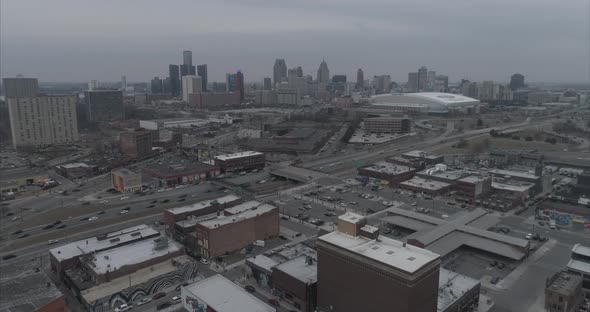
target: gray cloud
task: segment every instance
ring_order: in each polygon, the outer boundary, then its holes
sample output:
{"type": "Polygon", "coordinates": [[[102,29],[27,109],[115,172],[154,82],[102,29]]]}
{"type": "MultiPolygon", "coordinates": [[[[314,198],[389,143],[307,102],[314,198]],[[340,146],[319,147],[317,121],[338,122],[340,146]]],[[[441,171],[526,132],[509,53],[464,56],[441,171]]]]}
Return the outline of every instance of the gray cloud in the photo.
{"type": "Polygon", "coordinates": [[[20,73],[47,81],[117,80],[123,73],[132,81],[145,81],[156,75],[165,76],[168,63],[180,63],[182,49],[192,49],[195,63],[208,63],[211,79],[223,80],[224,74],[240,68],[244,71],[247,80],[259,80],[271,74],[274,57],[286,58],[288,67],[302,65],[305,73],[314,73],[324,56],[333,74],[346,74],[353,80],[357,68],[362,67],[367,75],[390,74],[395,81],[406,81],[408,72],[425,65],[456,80],[466,77],[476,80],[506,81],[513,72],[523,72],[529,81],[586,82],[590,81],[590,3],[585,0],[574,0],[558,2],[542,0],[496,1],[416,1],[408,2],[380,0],[357,1],[347,0],[309,0],[287,1],[282,0],[166,1],[90,1],[58,0],[47,1],[7,0],[0,3],[0,64],[3,76],[13,76],[20,73]]]}

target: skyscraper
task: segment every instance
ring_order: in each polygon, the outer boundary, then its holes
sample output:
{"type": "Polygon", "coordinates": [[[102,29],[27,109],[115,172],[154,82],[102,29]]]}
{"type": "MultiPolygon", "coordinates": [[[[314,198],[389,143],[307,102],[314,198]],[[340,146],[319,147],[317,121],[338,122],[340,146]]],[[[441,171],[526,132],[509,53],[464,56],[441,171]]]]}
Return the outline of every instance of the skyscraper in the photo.
{"type": "Polygon", "coordinates": [[[239,95],[240,101],[243,101],[244,99],[244,87],[245,83],[244,80],[244,76],[240,69],[238,70],[236,74],[236,88],[239,95]]]}
{"type": "Polygon", "coordinates": [[[125,112],[123,100],[123,94],[121,90],[112,90],[100,89],[102,90],[85,91],[85,113],[88,121],[93,122],[112,121],[124,119],[125,112]]]}
{"type": "Polygon", "coordinates": [[[360,89],[364,88],[364,73],[362,69],[360,67],[357,71],[357,76],[356,87],[360,89]]]}
{"type": "Polygon", "coordinates": [[[299,66],[295,69],[297,69],[297,77],[303,77],[303,71],[301,66],[299,66]]]}
{"type": "Polygon", "coordinates": [[[417,91],[422,91],[425,89],[427,82],[427,78],[428,72],[426,67],[424,66],[423,66],[419,68],[418,73],[418,86],[417,91]]]}
{"type": "Polygon", "coordinates": [[[440,256],[430,251],[379,235],[379,228],[367,224],[365,217],[354,213],[347,213],[338,217],[337,230],[319,237],[316,242],[318,260],[317,273],[317,306],[320,311],[354,312],[361,311],[383,312],[387,311],[406,312],[437,312],[439,286],[440,256]]]}
{"type": "Polygon", "coordinates": [[[293,69],[288,69],[288,73],[287,78],[289,88],[294,89],[296,84],[296,79],[298,76],[298,72],[297,68],[291,68],[293,69]]]}
{"type": "Polygon", "coordinates": [[[514,91],[525,86],[524,75],[520,74],[521,73],[516,73],[511,76],[510,83],[510,88],[513,92],[514,91]]]}
{"type": "Polygon", "coordinates": [[[196,73],[195,66],[191,65],[187,65],[183,64],[184,65],[180,65],[180,76],[181,78],[185,76],[196,75],[196,73]]]}
{"type": "Polygon", "coordinates": [[[326,60],[322,60],[317,72],[317,79],[318,83],[322,83],[327,84],[330,82],[330,76],[328,67],[326,62],[324,61],[326,60]]]}
{"type": "Polygon", "coordinates": [[[35,78],[4,78],[3,81],[4,95],[6,98],[21,97],[31,97],[36,96],[39,91],[38,84],[38,80],[35,78]]]}
{"type": "Polygon", "coordinates": [[[235,74],[228,74],[230,73],[226,74],[226,91],[229,92],[236,92],[237,90],[237,75],[235,74]]]}
{"type": "Polygon", "coordinates": [[[76,105],[77,97],[73,95],[50,96],[42,95],[37,96],[15,97],[7,97],[7,101],[9,113],[13,145],[15,149],[26,147],[36,147],[54,144],[68,144],[79,140],[78,131],[76,105]]]}
{"type": "Polygon", "coordinates": [[[417,72],[412,72],[408,73],[408,82],[406,87],[408,92],[416,92],[418,91],[419,81],[419,73],[417,72]]]}
{"type": "Polygon", "coordinates": [[[286,63],[284,59],[276,59],[273,68],[273,83],[275,87],[279,83],[287,79],[287,67],[286,63]]]}
{"type": "Polygon", "coordinates": [[[124,93],[126,89],[127,88],[127,84],[126,77],[124,74],[121,78],[121,89],[122,89],[124,93]]]}
{"type": "Polygon", "coordinates": [[[202,90],[203,92],[207,91],[208,78],[207,69],[207,64],[197,65],[197,74],[200,78],[201,76],[202,86],[202,90]]]}
{"type": "Polygon", "coordinates": [[[183,52],[183,65],[192,66],[192,51],[186,50],[184,51],[183,52]]]}
{"type": "Polygon", "coordinates": [[[183,96],[182,97],[183,101],[188,102],[189,102],[189,95],[195,93],[200,93],[202,90],[202,82],[201,78],[193,75],[188,75],[183,77],[182,78],[182,92],[183,96]]]}
{"type": "Polygon", "coordinates": [[[151,81],[151,93],[163,93],[163,81],[158,77],[154,77],[151,81]]]}
{"type": "Polygon", "coordinates": [[[266,90],[271,90],[272,88],[272,82],[270,77],[265,77],[263,81],[263,89],[266,90]]]}
{"type": "Polygon", "coordinates": [[[177,65],[170,64],[169,67],[170,88],[170,93],[174,96],[179,96],[180,94],[180,83],[179,66],[177,65]]]}

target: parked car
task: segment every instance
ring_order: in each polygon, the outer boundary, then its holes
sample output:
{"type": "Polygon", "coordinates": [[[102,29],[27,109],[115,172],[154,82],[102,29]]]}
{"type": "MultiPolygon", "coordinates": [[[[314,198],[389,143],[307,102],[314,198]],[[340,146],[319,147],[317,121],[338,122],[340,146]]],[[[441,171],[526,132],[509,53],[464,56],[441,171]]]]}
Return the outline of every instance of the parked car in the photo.
{"type": "Polygon", "coordinates": [[[143,298],[135,303],[136,306],[141,306],[148,303],[152,301],[152,298],[146,297],[143,298]]]}
{"type": "Polygon", "coordinates": [[[159,292],[155,294],[152,298],[154,300],[156,300],[162,298],[166,296],[166,293],[164,292],[159,292]]]}
{"type": "Polygon", "coordinates": [[[532,239],[533,235],[531,233],[527,233],[529,234],[526,234],[525,238],[528,240],[532,239]]]}
{"type": "Polygon", "coordinates": [[[131,310],[133,307],[133,305],[131,304],[123,304],[121,305],[115,309],[115,312],[122,312],[131,310]]]}
{"type": "Polygon", "coordinates": [[[497,284],[499,282],[500,278],[499,277],[495,277],[491,279],[490,283],[493,284],[497,284]]]}
{"type": "Polygon", "coordinates": [[[206,265],[210,264],[209,263],[209,261],[207,259],[203,258],[199,261],[203,264],[206,265]]]}
{"type": "Polygon", "coordinates": [[[256,290],[253,286],[249,285],[246,285],[245,288],[248,292],[252,293],[256,292],[256,290]]]}
{"type": "Polygon", "coordinates": [[[173,298],[172,296],[171,302],[172,304],[176,304],[181,302],[181,297],[179,296],[174,296],[173,298]]]}

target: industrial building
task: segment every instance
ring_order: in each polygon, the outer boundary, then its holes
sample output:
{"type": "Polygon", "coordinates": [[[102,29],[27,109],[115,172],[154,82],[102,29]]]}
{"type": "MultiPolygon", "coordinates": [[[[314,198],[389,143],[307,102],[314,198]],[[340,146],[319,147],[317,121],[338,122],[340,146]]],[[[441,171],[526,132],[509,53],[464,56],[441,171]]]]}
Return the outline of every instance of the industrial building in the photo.
{"type": "Polygon", "coordinates": [[[189,184],[210,179],[220,174],[220,169],[217,167],[206,163],[198,162],[183,158],[169,155],[164,157],[153,160],[143,170],[144,173],[160,181],[159,186],[173,186],[183,184],[189,184]]]}
{"type": "Polygon", "coordinates": [[[240,197],[233,195],[228,195],[210,200],[206,200],[188,205],[165,210],[163,214],[164,220],[167,225],[168,231],[176,231],[176,222],[199,217],[211,214],[216,214],[226,208],[236,205],[241,201],[240,197]]]}
{"type": "Polygon", "coordinates": [[[370,118],[365,118],[363,121],[363,126],[365,131],[371,133],[407,133],[411,132],[412,128],[412,119],[405,117],[372,117],[370,118]]]}
{"type": "Polygon", "coordinates": [[[430,251],[388,238],[378,236],[379,229],[366,224],[366,220],[362,215],[347,213],[338,218],[337,230],[319,237],[316,242],[318,253],[318,310],[323,311],[371,311],[378,312],[391,311],[393,307],[399,312],[421,311],[428,312],[437,311],[439,279],[440,256],[430,251]]]}
{"type": "Polygon", "coordinates": [[[142,190],[142,179],[141,175],[130,170],[125,168],[120,168],[111,171],[112,188],[122,193],[126,193],[140,191],[142,190]]]}
{"type": "Polygon", "coordinates": [[[375,95],[370,98],[370,103],[373,107],[380,108],[388,108],[394,110],[401,111],[437,114],[444,114],[455,111],[466,112],[476,112],[480,104],[479,100],[456,94],[433,92],[418,92],[420,93],[388,94],[375,95]]]}
{"type": "Polygon", "coordinates": [[[466,246],[515,260],[520,260],[529,254],[529,241],[493,232],[487,230],[498,222],[497,218],[480,208],[455,214],[447,220],[433,217],[424,214],[393,207],[386,209],[388,216],[379,218],[383,221],[415,232],[406,237],[408,243],[419,247],[425,248],[443,256],[447,255],[462,246],[466,246]]]}
{"type": "Polygon", "coordinates": [[[181,288],[182,305],[186,311],[203,311],[204,306],[206,311],[225,312],[274,312],[277,310],[246,291],[246,290],[219,274],[181,288]]]}
{"type": "Polygon", "coordinates": [[[236,172],[257,169],[263,169],[266,162],[264,153],[253,151],[245,151],[231,154],[219,155],[215,156],[214,159],[215,166],[219,167],[222,172],[236,172]]]}
{"type": "Polygon", "coordinates": [[[359,175],[387,181],[388,181],[390,185],[397,185],[401,182],[411,179],[417,171],[413,168],[384,161],[385,162],[380,162],[370,165],[358,168],[357,170],[359,175]]]}

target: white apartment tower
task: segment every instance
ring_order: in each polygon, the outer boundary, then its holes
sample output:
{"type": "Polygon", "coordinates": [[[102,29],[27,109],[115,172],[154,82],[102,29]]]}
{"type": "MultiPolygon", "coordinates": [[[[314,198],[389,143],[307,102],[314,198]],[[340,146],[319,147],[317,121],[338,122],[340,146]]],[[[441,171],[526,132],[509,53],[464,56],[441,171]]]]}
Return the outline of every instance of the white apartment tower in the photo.
{"type": "Polygon", "coordinates": [[[192,75],[182,76],[182,85],[183,97],[183,101],[188,102],[189,100],[189,94],[202,92],[202,82],[200,77],[192,75]]]}
{"type": "Polygon", "coordinates": [[[79,140],[76,109],[76,95],[64,95],[62,96],[43,96],[8,98],[7,101],[10,118],[10,122],[13,144],[15,149],[26,147],[38,147],[56,144],[70,144],[79,140]]]}

